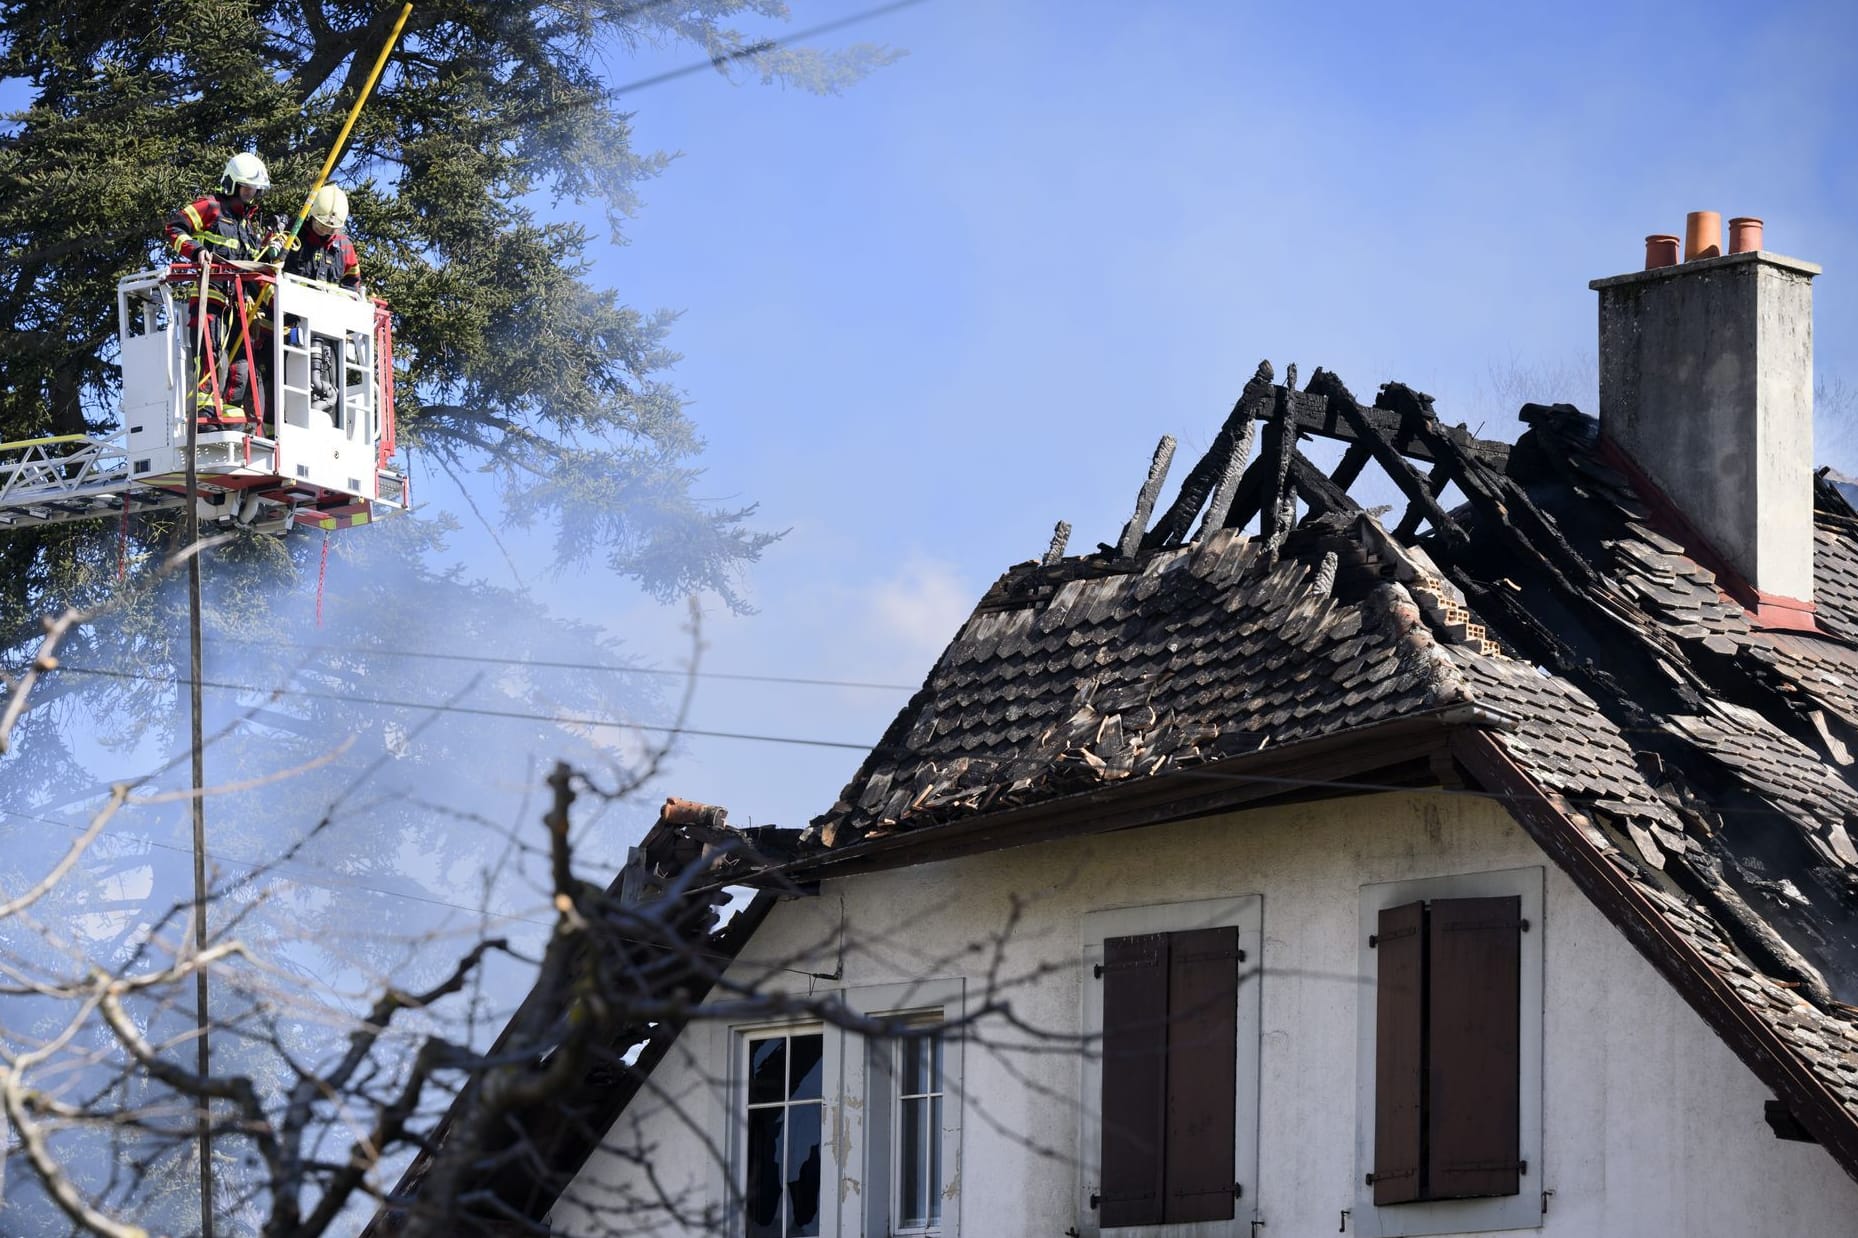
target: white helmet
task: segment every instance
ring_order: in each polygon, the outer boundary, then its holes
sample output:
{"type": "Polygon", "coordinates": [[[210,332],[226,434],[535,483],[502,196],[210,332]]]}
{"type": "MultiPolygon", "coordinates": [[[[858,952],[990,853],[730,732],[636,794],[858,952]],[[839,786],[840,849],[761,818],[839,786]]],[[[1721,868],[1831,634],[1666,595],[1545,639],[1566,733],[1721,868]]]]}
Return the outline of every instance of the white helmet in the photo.
{"type": "Polygon", "coordinates": [[[326,184],[318,189],[312,200],[308,218],[321,233],[332,234],[344,228],[348,220],[349,208],[347,196],[344,190],[333,184],[326,184]]]}
{"type": "Polygon", "coordinates": [[[234,194],[240,186],[251,185],[259,194],[269,189],[270,182],[266,165],[256,153],[246,152],[234,155],[226,164],[222,176],[221,193],[234,194]]]}

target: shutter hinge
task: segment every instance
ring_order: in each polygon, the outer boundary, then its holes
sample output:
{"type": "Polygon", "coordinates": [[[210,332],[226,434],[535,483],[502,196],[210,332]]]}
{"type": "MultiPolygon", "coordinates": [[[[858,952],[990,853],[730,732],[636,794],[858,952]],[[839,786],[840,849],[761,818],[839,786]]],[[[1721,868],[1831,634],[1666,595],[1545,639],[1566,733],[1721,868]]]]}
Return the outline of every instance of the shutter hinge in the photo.
{"type": "Polygon", "coordinates": [[[1243,1199],[1243,1184],[1235,1182],[1233,1189],[1233,1195],[1235,1199],[1243,1199]]]}
{"type": "Polygon", "coordinates": [[[1104,965],[1100,963],[1093,965],[1093,978],[1101,980],[1104,974],[1104,965]]]}
{"type": "Polygon", "coordinates": [[[1092,1193],[1089,1197],[1089,1206],[1091,1210],[1098,1210],[1101,1197],[1098,1193],[1092,1193]]]}
{"type": "Polygon", "coordinates": [[[1370,949],[1376,948],[1378,944],[1378,936],[1375,934],[1370,934],[1368,938],[1368,945],[1370,949]]]}
{"type": "Polygon", "coordinates": [[[1522,918],[1519,922],[1521,932],[1528,932],[1530,929],[1530,921],[1526,918],[1522,918]]]}

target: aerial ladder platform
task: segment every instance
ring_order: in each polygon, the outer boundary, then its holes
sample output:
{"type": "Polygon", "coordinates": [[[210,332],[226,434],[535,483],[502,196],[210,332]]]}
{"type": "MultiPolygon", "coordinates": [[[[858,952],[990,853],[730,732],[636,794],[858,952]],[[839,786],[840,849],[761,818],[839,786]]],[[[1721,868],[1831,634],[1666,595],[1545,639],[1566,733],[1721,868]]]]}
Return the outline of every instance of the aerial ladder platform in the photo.
{"type": "Polygon", "coordinates": [[[269,265],[213,263],[204,278],[193,264],[180,263],[124,277],[116,288],[122,397],[120,429],[108,436],[64,435],[0,444],[0,531],[135,514],[185,505],[189,418],[195,418],[193,451],[200,519],[279,533],[301,526],[330,530],[358,525],[409,506],[408,478],[395,465],[392,326],[387,303],[335,285],[298,278],[269,265]],[[227,362],[247,364],[251,374],[243,423],[235,425],[224,399],[227,362]],[[198,328],[210,293],[229,326],[223,351],[198,328]]]}

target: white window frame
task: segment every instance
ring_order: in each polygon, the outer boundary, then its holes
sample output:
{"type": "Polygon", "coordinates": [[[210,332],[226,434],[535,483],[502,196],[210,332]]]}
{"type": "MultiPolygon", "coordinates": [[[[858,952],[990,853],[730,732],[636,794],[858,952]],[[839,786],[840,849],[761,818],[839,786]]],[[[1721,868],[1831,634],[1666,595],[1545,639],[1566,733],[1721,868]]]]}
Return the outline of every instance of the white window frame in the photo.
{"type": "MultiPolygon", "coordinates": [[[[715,1039],[708,1061],[726,1055],[723,1123],[727,1162],[720,1183],[731,1238],[739,1238],[746,1233],[747,1043],[764,1035],[822,1032],[822,1129],[820,1238],[892,1238],[891,1203],[896,1157],[887,1101],[878,1100],[878,1112],[887,1116],[882,1124],[871,1121],[874,1088],[889,1081],[877,1057],[893,1050],[895,1041],[873,1039],[813,1018],[713,1026],[715,1039]]],[[[937,1229],[905,1231],[907,1238],[960,1238],[964,1037],[959,1033],[965,1014],[965,982],[959,977],[924,981],[861,986],[813,993],[814,1001],[840,1000],[851,1016],[939,1024],[956,1029],[944,1037],[942,1144],[943,1207],[937,1229]]]]}
{"type": "Polygon", "coordinates": [[[775,1036],[821,1034],[821,1149],[819,1219],[820,1238],[833,1238],[840,1233],[835,1220],[840,1175],[833,1132],[840,1115],[843,1071],[840,1036],[835,1028],[816,1019],[781,1022],[764,1022],[732,1026],[726,1039],[728,1050],[728,1161],[726,1193],[730,1234],[738,1238],[746,1233],[748,1101],[747,1048],[752,1041],[775,1036]]]}
{"type": "Polygon", "coordinates": [[[1082,1023],[1087,1049],[1081,1056],[1080,1186],[1076,1202],[1077,1231],[1081,1238],[1233,1238],[1250,1238],[1258,1204],[1259,1079],[1261,1037],[1262,895],[1254,895],[1104,910],[1084,915],[1082,925],[1082,1023]],[[1101,1191],[1099,1170],[1101,1122],[1103,987],[1094,970],[1104,962],[1104,943],[1111,938],[1229,926],[1238,928],[1238,948],[1242,953],[1236,1035],[1234,1182],[1242,1185],[1245,1193],[1236,1200],[1233,1220],[1102,1229],[1090,1200],[1101,1191]]]}
{"type": "Polygon", "coordinates": [[[1355,1199],[1349,1228],[1363,1238],[1391,1238],[1540,1227],[1543,1222],[1543,1008],[1546,925],[1544,914],[1544,869],[1535,867],[1373,884],[1360,887],[1357,1094],[1355,1199]],[[1526,1164],[1517,1195],[1474,1199],[1420,1201],[1376,1206],[1366,1177],[1372,1172],[1376,1101],[1376,1040],[1378,955],[1368,944],[1382,910],[1420,900],[1504,897],[1520,897],[1522,917],[1530,927],[1520,935],[1519,1156],[1526,1164]]]}
{"type": "MultiPolygon", "coordinates": [[[[937,1229],[901,1231],[910,1238],[958,1238],[960,1231],[961,1133],[965,1094],[962,1086],[965,1040],[959,1029],[965,1014],[965,982],[955,978],[851,988],[845,994],[845,1006],[855,1014],[923,1025],[934,1023],[956,1030],[943,1038],[942,1216],[937,1229]]],[[[847,1201],[844,1233],[862,1238],[901,1238],[893,1222],[898,1150],[889,1093],[892,1080],[884,1059],[895,1055],[895,1041],[847,1035],[864,1068],[847,1072],[846,1109],[861,1115],[863,1124],[862,1188],[847,1201]]]]}

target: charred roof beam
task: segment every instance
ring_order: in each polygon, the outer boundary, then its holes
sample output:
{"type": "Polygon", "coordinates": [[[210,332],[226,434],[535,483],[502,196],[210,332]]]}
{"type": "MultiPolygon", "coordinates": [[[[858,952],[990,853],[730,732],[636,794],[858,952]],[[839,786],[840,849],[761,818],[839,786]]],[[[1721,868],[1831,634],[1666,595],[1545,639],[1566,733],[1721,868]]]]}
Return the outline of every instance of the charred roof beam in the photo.
{"type": "Polygon", "coordinates": [[[1274,388],[1274,410],[1266,424],[1260,460],[1266,467],[1265,481],[1266,489],[1259,502],[1260,536],[1267,565],[1274,565],[1283,543],[1295,521],[1294,502],[1288,482],[1298,434],[1292,409],[1297,393],[1284,387],[1274,388]]]}
{"type": "Polygon", "coordinates": [[[1176,440],[1170,435],[1164,435],[1156,447],[1149,470],[1138,496],[1136,506],[1119,539],[1117,549],[1118,557],[1127,558],[1136,553],[1145,543],[1144,531],[1148,528],[1148,519],[1164,482],[1176,448],[1176,440]]]}
{"type": "MultiPolygon", "coordinates": [[[[1309,383],[1309,394],[1320,397],[1356,435],[1355,442],[1366,446],[1371,456],[1410,500],[1410,511],[1418,511],[1451,547],[1461,548],[1469,542],[1466,533],[1438,503],[1428,479],[1419,475],[1381,424],[1386,417],[1372,417],[1333,373],[1319,369],[1309,383]]],[[[1450,456],[1456,446],[1447,442],[1443,455],[1427,442],[1433,453],[1429,458],[1440,461],[1433,474],[1445,469],[1447,478],[1456,470],[1457,461],[1450,456]]],[[[1418,428],[1403,417],[1393,431],[1410,441],[1417,441],[1418,428]]],[[[1407,520],[1400,527],[1407,530],[1407,520]]]]}
{"type": "Polygon", "coordinates": [[[1256,420],[1269,415],[1273,406],[1272,368],[1268,361],[1261,361],[1209,448],[1185,478],[1173,503],[1141,540],[1143,551],[1183,542],[1195,516],[1206,505],[1208,514],[1202,529],[1220,527],[1219,496],[1223,491],[1229,504],[1232,488],[1225,484],[1228,478],[1235,480],[1245,466],[1251,448],[1256,420]]]}
{"type": "Polygon", "coordinates": [[[1336,514],[1349,514],[1362,510],[1353,498],[1299,451],[1292,450],[1289,473],[1289,482],[1315,515],[1336,514]]]}
{"type": "MultiPolygon", "coordinates": [[[[1435,443],[1413,435],[1397,412],[1385,408],[1357,406],[1362,416],[1358,419],[1348,417],[1343,409],[1330,402],[1305,399],[1295,405],[1295,419],[1299,430],[1310,435],[1350,443],[1367,441],[1361,429],[1364,424],[1373,431],[1374,438],[1391,446],[1401,455],[1428,463],[1444,458],[1435,443]]],[[[1451,446],[1445,455],[1474,457],[1500,473],[1506,469],[1511,448],[1508,444],[1478,438],[1462,427],[1440,428],[1451,446]]],[[[1318,393],[1318,381],[1327,373],[1319,369],[1306,386],[1306,393],[1318,393]]]]}

